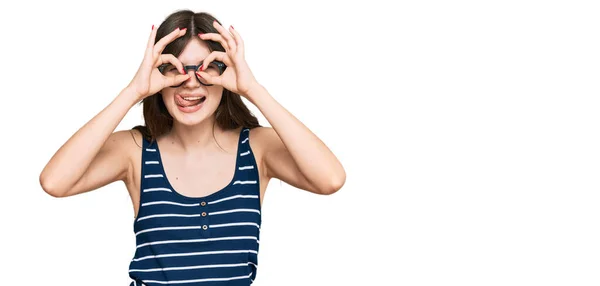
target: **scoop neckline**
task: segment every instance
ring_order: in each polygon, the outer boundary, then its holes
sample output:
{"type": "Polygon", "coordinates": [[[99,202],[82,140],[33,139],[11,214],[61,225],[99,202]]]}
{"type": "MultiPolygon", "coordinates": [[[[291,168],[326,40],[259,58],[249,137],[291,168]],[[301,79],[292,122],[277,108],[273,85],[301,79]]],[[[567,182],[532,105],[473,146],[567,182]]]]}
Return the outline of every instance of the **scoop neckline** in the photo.
{"type": "Polygon", "coordinates": [[[234,183],[237,176],[237,172],[239,161],[240,142],[243,133],[244,127],[242,127],[238,135],[238,138],[236,152],[236,156],[233,175],[231,179],[227,185],[215,192],[205,196],[199,197],[192,197],[184,195],[178,192],[172,185],[170,181],[167,176],[164,165],[162,156],[157,139],[155,142],[158,158],[160,163],[160,169],[162,173],[165,182],[168,188],[172,190],[172,193],[186,200],[196,201],[200,201],[208,199],[216,196],[222,193],[230,187],[234,183]]]}

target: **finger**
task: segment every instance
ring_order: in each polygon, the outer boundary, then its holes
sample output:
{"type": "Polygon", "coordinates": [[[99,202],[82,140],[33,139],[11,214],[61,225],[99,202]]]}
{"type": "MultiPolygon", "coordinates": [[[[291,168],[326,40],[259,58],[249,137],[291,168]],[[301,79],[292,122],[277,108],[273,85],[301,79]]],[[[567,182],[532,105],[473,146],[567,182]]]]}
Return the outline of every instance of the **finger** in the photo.
{"type": "Polygon", "coordinates": [[[227,54],[228,53],[217,51],[213,51],[203,60],[203,64],[201,68],[202,72],[203,71],[208,67],[210,63],[216,59],[217,60],[222,62],[227,66],[233,66],[233,62],[232,61],[227,54]]]}
{"type": "Polygon", "coordinates": [[[166,87],[178,85],[183,82],[190,78],[191,77],[187,74],[182,74],[184,75],[178,75],[166,77],[166,87]]]}
{"type": "Polygon", "coordinates": [[[212,76],[205,72],[200,72],[196,71],[196,73],[199,77],[204,79],[208,84],[223,85],[221,84],[222,80],[222,77],[220,76],[212,76]]]}
{"type": "Polygon", "coordinates": [[[236,44],[237,48],[237,50],[241,52],[243,55],[244,51],[244,44],[243,40],[239,34],[233,27],[234,26],[230,26],[230,31],[236,44]]]}
{"type": "Polygon", "coordinates": [[[176,28],[176,29],[158,41],[154,47],[154,55],[159,56],[157,55],[161,54],[166,46],[177,38],[181,36],[185,35],[186,29],[186,28],[182,29],[176,28]]]}
{"type": "Polygon", "coordinates": [[[205,34],[198,34],[199,37],[204,40],[209,40],[213,41],[218,42],[222,45],[226,52],[227,51],[229,50],[229,47],[227,43],[223,37],[219,34],[215,33],[207,33],[205,34]]]}
{"type": "Polygon", "coordinates": [[[161,54],[158,61],[156,62],[155,67],[155,68],[161,65],[166,63],[170,63],[174,66],[179,70],[181,74],[187,74],[184,70],[183,65],[174,55],[170,54],[161,54]]]}
{"type": "MultiPolygon", "coordinates": [[[[153,63],[153,58],[152,54],[154,43],[155,41],[157,28],[153,25],[152,30],[149,37],[146,50],[144,54],[144,58],[142,64],[144,66],[148,68],[148,70],[152,67],[153,63]]],[[[150,76],[150,73],[147,73],[146,76],[150,76]]]]}
{"type": "Polygon", "coordinates": [[[153,24],[152,26],[152,30],[148,40],[147,47],[148,48],[152,48],[154,45],[156,34],[156,29],[153,24]]]}
{"type": "Polygon", "coordinates": [[[213,20],[213,25],[226,41],[229,47],[229,51],[230,50],[235,53],[236,49],[237,50],[235,42],[232,38],[229,32],[226,30],[215,20],[214,22],[213,20]]]}

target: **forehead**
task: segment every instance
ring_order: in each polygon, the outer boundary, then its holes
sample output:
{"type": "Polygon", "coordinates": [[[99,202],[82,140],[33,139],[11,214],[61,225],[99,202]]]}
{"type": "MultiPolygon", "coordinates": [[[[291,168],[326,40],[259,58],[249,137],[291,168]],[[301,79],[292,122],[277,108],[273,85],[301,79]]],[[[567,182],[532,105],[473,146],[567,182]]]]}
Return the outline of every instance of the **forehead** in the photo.
{"type": "Polygon", "coordinates": [[[187,64],[194,64],[198,63],[204,59],[210,54],[210,50],[207,44],[203,41],[194,38],[189,42],[187,44],[181,53],[178,58],[182,63],[187,64]]]}

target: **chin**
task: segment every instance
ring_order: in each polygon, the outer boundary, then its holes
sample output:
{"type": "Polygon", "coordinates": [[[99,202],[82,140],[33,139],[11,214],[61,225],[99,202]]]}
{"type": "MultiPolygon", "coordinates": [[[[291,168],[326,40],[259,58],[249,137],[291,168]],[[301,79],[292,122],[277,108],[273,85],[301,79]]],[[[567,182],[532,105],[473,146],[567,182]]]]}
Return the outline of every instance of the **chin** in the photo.
{"type": "Polygon", "coordinates": [[[195,116],[183,115],[179,114],[173,118],[179,124],[186,126],[195,126],[203,122],[208,117],[206,116],[195,116]]]}

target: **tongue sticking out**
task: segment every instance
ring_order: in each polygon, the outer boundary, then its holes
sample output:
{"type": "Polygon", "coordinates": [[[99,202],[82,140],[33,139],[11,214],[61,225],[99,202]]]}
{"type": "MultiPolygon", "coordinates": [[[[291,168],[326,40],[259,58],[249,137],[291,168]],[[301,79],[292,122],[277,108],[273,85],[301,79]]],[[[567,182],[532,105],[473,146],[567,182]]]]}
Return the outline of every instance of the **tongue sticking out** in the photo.
{"type": "Polygon", "coordinates": [[[205,97],[195,100],[186,100],[180,96],[178,94],[175,98],[176,102],[179,106],[186,107],[196,105],[204,101],[205,99],[205,97]]]}

